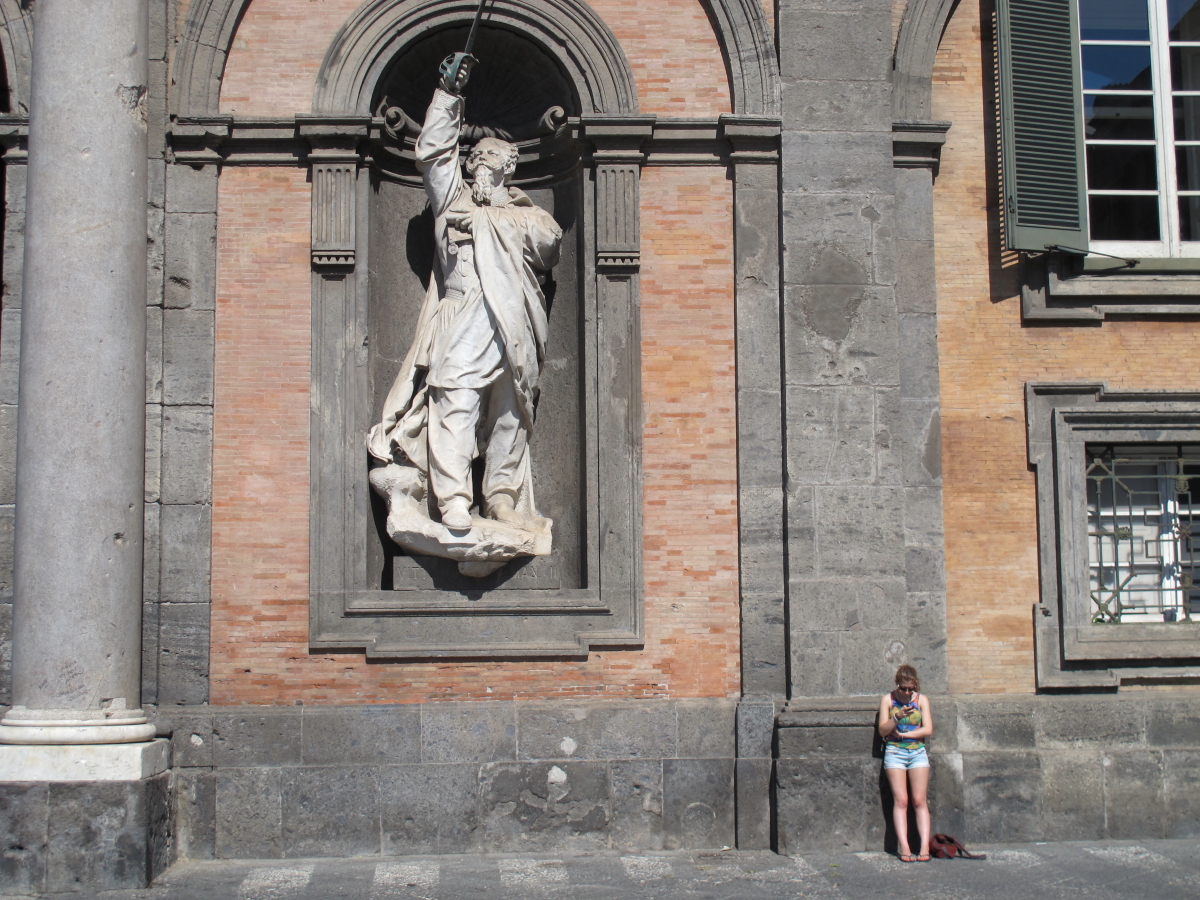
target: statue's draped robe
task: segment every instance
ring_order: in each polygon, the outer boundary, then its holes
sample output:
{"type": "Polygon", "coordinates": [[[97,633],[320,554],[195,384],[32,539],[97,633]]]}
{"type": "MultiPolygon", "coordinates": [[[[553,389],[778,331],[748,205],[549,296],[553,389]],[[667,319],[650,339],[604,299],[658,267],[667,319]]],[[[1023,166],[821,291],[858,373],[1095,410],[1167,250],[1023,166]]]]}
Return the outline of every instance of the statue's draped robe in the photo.
{"type": "MultiPolygon", "coordinates": [[[[460,171],[458,142],[462,124],[463,99],[437,90],[417,144],[417,160],[433,210],[437,260],[419,315],[415,336],[384,404],[382,418],[367,437],[370,454],[383,462],[407,461],[427,473],[429,466],[428,437],[430,384],[445,388],[484,388],[498,379],[511,377],[517,410],[526,433],[532,428],[547,337],[545,302],[536,274],[555,265],[562,233],[553,217],[516,188],[500,188],[507,193],[505,205],[476,206],[460,171]],[[457,253],[464,264],[473,258],[471,285],[465,296],[447,298],[445,274],[457,253]],[[448,220],[464,213],[471,217],[470,239],[450,227],[448,220]]],[[[518,506],[532,511],[532,495],[528,464],[524,466],[518,506]]]]}

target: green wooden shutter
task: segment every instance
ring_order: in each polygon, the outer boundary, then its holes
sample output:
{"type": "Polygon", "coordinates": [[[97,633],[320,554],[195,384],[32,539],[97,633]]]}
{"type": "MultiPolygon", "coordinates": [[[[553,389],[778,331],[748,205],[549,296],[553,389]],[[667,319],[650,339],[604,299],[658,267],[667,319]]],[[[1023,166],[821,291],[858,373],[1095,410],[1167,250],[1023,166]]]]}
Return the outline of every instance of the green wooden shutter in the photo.
{"type": "Polygon", "coordinates": [[[1039,252],[1051,245],[1087,250],[1087,202],[1084,174],[1076,0],[997,0],[1001,94],[1001,116],[1004,220],[1007,248],[1039,252]]]}

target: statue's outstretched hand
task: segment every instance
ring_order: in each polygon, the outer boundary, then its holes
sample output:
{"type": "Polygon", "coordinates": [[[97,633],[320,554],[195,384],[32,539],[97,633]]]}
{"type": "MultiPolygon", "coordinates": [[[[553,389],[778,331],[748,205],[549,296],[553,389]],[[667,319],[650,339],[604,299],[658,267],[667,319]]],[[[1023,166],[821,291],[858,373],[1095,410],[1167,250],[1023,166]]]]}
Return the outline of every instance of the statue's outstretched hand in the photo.
{"type": "Polygon", "coordinates": [[[440,86],[445,92],[457,95],[461,93],[470,77],[470,73],[477,61],[474,57],[466,53],[455,53],[446,57],[438,68],[441,75],[440,86]]]}

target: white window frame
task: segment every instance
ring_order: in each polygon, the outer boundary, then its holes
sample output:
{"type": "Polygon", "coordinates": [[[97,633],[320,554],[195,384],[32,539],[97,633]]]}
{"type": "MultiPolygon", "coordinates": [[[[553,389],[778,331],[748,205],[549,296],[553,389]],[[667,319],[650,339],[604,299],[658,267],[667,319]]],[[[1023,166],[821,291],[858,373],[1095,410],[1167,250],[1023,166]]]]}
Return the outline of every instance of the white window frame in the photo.
{"type": "MultiPolygon", "coordinates": [[[[1085,110],[1088,96],[1104,95],[1153,96],[1158,190],[1088,190],[1090,236],[1090,202],[1092,196],[1157,196],[1159,200],[1159,230],[1166,239],[1158,241],[1106,241],[1089,238],[1090,248],[1095,252],[1122,257],[1149,258],[1200,258],[1200,241],[1181,241],[1178,202],[1180,196],[1200,196],[1200,190],[1179,192],[1175,160],[1175,145],[1200,147],[1200,140],[1176,142],[1174,130],[1173,101],[1175,97],[1200,97],[1200,91],[1171,91],[1170,47],[1200,47],[1200,41],[1170,41],[1166,0],[1144,0],[1148,5],[1150,41],[1084,40],[1077,34],[1081,50],[1079,80],[1082,94],[1081,101],[1085,110]],[[1151,50],[1152,91],[1108,91],[1083,89],[1082,48],[1089,46],[1148,46],[1151,50]]],[[[1118,140],[1089,140],[1085,132],[1083,162],[1086,185],[1087,147],[1099,145],[1151,146],[1152,141],[1118,140]]]]}

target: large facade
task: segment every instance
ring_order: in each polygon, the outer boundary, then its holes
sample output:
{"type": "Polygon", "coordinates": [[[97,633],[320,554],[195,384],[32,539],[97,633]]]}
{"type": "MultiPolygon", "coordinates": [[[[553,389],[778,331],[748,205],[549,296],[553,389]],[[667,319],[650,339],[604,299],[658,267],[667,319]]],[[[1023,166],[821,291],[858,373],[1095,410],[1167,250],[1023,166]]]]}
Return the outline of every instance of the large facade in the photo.
{"type": "Polygon", "coordinates": [[[513,182],[563,228],[561,257],[544,284],[549,326],[532,451],[539,510],[555,519],[553,551],[478,578],[392,541],[365,443],[412,338],[434,255],[414,146],[443,56],[461,48],[478,3],[464,0],[119,0],[123,15],[64,15],[65,0],[0,0],[7,107],[0,120],[5,195],[0,370],[1,659],[0,804],[0,875],[10,891],[144,884],[174,858],[339,856],[495,850],[876,847],[889,843],[873,711],[900,663],[912,663],[933,703],[933,824],[970,842],[1200,835],[1200,593],[1193,599],[1190,495],[1200,476],[1200,391],[1189,376],[1200,291],[1190,245],[1190,4],[1150,0],[497,0],[486,7],[464,104],[471,139],[499,129],[519,150],[513,182]],[[101,79],[105,47],[143,67],[113,88],[101,79]],[[112,524],[130,486],[145,482],[142,524],[112,524]],[[145,365],[144,422],[120,406],[145,365]],[[120,316],[145,295],[145,337],[120,316]],[[79,62],[76,41],[101,48],[79,62]]]}

